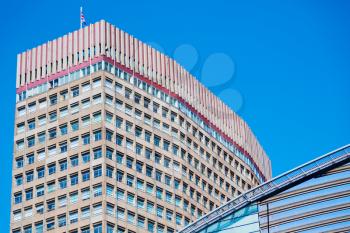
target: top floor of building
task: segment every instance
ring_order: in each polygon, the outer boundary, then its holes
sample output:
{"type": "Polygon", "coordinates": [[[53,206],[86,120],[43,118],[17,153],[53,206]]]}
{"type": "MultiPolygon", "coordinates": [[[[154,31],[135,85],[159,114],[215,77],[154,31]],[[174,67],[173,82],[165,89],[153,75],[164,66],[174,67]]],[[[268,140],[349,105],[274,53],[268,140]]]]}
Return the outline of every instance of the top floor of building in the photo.
{"type": "MultiPolygon", "coordinates": [[[[21,53],[17,55],[17,66],[16,91],[19,102],[37,93],[43,83],[49,83],[65,75],[69,75],[102,59],[106,60],[131,75],[151,85],[184,103],[193,113],[205,121],[206,125],[212,128],[225,140],[229,141],[251,160],[255,162],[265,180],[271,178],[271,166],[270,161],[262,147],[248,125],[234,112],[179,64],[171,58],[142,42],[136,38],[105,21],[102,20],[21,53]]],[[[55,88],[48,85],[48,88],[55,88]]]]}

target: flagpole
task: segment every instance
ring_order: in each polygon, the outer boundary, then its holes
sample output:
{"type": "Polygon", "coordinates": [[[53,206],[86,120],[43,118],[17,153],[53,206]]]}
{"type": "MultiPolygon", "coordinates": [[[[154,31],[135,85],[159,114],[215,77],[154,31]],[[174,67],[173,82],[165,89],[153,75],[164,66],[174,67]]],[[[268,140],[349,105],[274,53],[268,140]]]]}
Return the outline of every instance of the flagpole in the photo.
{"type": "Polygon", "coordinates": [[[82,19],[83,18],[81,18],[83,13],[83,9],[81,5],[80,10],[80,30],[82,27],[82,22],[83,24],[82,19]]]}

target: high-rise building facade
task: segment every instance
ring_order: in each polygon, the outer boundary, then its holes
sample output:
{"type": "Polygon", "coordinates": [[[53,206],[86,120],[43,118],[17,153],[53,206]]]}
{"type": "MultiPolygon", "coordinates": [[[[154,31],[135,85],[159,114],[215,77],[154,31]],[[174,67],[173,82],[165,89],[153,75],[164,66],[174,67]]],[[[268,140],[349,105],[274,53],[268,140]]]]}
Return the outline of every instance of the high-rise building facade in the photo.
{"type": "Polygon", "coordinates": [[[280,232],[287,233],[296,233],[300,232],[307,233],[343,233],[350,232],[350,144],[304,164],[281,175],[255,188],[250,190],[220,207],[183,229],[180,233],[275,233],[280,232]]]}
{"type": "Polygon", "coordinates": [[[23,232],[174,232],[236,196],[263,182],[271,177],[270,161],[245,122],[172,59],[150,47],[126,33],[103,20],[19,54],[17,58],[17,94],[14,147],[11,222],[11,233],[23,232]]]}

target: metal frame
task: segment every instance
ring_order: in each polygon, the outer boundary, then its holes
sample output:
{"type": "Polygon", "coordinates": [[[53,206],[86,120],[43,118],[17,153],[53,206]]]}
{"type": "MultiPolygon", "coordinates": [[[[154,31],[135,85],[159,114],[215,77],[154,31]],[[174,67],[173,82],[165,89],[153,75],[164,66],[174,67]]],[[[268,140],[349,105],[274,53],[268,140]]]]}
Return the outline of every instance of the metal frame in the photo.
{"type": "Polygon", "coordinates": [[[236,211],[245,206],[279,190],[301,180],[311,176],[324,169],[350,159],[350,144],[342,147],[319,157],[282,174],[256,187],[232,200],[214,210],[187,226],[179,232],[182,233],[194,233],[199,231],[209,225],[215,223],[219,219],[231,213],[236,211]]]}

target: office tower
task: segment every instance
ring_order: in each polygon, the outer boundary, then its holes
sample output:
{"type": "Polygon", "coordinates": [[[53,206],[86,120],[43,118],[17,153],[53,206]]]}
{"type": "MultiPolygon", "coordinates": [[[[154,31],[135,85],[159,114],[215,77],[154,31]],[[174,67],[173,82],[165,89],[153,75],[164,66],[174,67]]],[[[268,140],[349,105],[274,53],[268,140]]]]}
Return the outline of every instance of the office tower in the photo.
{"type": "Polygon", "coordinates": [[[13,170],[11,232],[174,232],[236,196],[270,178],[271,174],[270,162],[246,123],[178,64],[170,58],[103,20],[21,53],[17,58],[17,94],[13,170]]]}
{"type": "Polygon", "coordinates": [[[250,233],[301,232],[306,233],[317,232],[350,232],[350,158],[350,144],[334,151],[315,159],[281,175],[243,194],[227,203],[183,229],[180,233],[232,233],[230,232],[250,233]]]}

